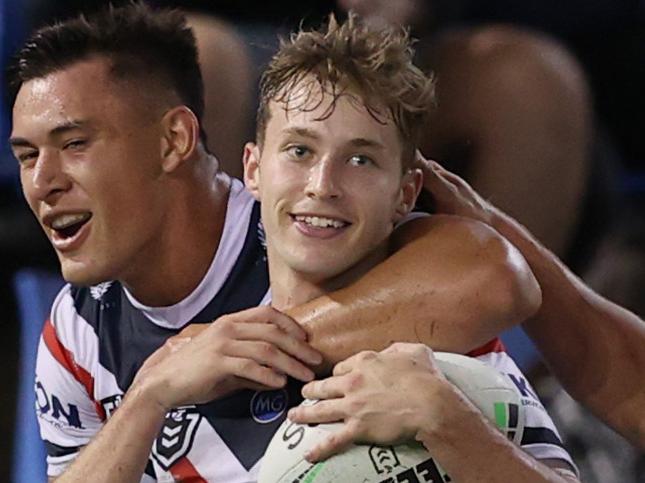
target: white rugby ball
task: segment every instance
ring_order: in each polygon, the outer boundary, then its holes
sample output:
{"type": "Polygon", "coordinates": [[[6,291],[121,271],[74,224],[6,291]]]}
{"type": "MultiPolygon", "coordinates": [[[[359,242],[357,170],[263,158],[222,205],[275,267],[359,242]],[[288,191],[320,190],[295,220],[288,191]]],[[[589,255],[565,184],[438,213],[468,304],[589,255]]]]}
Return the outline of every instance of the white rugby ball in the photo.
{"type": "MultiPolygon", "coordinates": [[[[302,425],[291,422],[287,419],[279,428],[270,443],[264,456],[257,483],[384,483],[428,481],[435,483],[450,481],[446,474],[422,445],[417,442],[393,446],[353,445],[345,451],[319,463],[311,464],[304,459],[304,453],[341,427],[341,423],[313,425],[302,425]]],[[[457,354],[436,352],[435,357],[439,367],[447,379],[458,387],[482,413],[513,441],[520,444],[524,426],[524,416],[518,391],[510,379],[493,368],[473,358],[457,354]]],[[[317,403],[314,401],[303,401],[303,405],[317,403]]]]}

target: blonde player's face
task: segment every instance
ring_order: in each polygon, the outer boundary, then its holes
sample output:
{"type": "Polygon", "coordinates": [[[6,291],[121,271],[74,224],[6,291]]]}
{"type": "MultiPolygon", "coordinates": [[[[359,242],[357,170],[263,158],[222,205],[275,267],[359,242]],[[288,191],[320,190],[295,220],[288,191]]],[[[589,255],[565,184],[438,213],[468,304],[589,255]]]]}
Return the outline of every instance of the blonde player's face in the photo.
{"type": "Polygon", "coordinates": [[[325,281],[372,257],[381,255],[395,224],[410,210],[418,191],[414,176],[409,173],[402,174],[402,148],[396,126],[389,120],[383,123],[373,118],[357,98],[344,95],[338,99],[331,115],[327,116],[331,100],[328,95],[313,109],[285,111],[284,106],[276,103],[270,105],[271,116],[267,125],[262,149],[247,146],[245,161],[247,183],[262,203],[262,220],[267,235],[270,263],[284,265],[314,281],[325,281]]]}
{"type": "Polygon", "coordinates": [[[12,148],[20,166],[20,175],[25,198],[55,248],[65,279],[78,284],[93,284],[101,281],[120,278],[129,270],[135,270],[152,255],[155,239],[159,239],[163,214],[162,194],[158,186],[160,147],[158,126],[147,118],[146,110],[131,96],[125,96],[109,75],[107,60],[94,58],[27,82],[20,89],[13,110],[12,148]]]}

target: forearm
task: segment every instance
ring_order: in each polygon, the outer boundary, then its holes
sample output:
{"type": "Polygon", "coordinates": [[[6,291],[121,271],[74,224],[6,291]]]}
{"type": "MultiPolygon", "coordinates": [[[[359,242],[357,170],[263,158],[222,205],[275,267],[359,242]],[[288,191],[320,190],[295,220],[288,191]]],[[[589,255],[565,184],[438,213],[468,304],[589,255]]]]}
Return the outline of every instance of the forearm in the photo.
{"type": "Polygon", "coordinates": [[[147,398],[144,391],[133,387],[127,394],[119,408],[87,447],[83,449],[75,461],[57,481],[57,483],[79,482],[114,483],[139,482],[146,466],[152,445],[162,426],[166,412],[161,406],[147,398]]]}
{"type": "Polygon", "coordinates": [[[567,269],[553,254],[536,242],[527,230],[502,213],[496,212],[491,220],[494,227],[518,247],[526,258],[542,288],[543,303],[536,315],[525,323],[524,327],[539,347],[546,361],[568,392],[614,428],[641,448],[645,448],[645,387],[642,383],[645,366],[645,323],[635,315],[598,295],[567,269]]]}
{"type": "Polygon", "coordinates": [[[506,483],[510,482],[535,483],[570,483],[577,480],[571,471],[553,469],[538,461],[511,442],[499,431],[491,425],[471,403],[453,389],[446,386],[443,394],[432,398],[432,404],[441,404],[445,406],[442,418],[427,419],[421,423],[416,439],[422,443],[436,461],[454,482],[506,483]],[[571,475],[564,477],[558,471],[565,471],[571,475]]]}
{"type": "Polygon", "coordinates": [[[309,333],[312,346],[321,351],[329,363],[338,362],[361,350],[382,350],[394,341],[421,342],[437,350],[466,352],[486,342],[503,330],[525,319],[537,309],[540,299],[539,288],[525,262],[516,250],[493,231],[481,224],[454,217],[439,216],[408,223],[404,228],[408,230],[400,239],[401,248],[351,286],[329,294],[288,312],[293,317],[304,325],[309,333]]]}

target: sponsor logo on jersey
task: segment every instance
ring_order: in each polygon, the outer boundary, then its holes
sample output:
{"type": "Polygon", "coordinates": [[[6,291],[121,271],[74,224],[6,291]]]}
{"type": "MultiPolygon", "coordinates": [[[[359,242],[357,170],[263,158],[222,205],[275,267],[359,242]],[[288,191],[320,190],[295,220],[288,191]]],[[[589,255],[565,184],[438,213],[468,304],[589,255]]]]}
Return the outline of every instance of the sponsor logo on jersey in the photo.
{"type": "Polygon", "coordinates": [[[538,401],[539,399],[537,395],[531,387],[527,380],[521,375],[511,373],[507,373],[508,376],[517,388],[523,398],[530,398],[534,400],[538,401]]]}
{"type": "Polygon", "coordinates": [[[38,416],[49,420],[54,424],[58,426],[65,426],[80,429],[84,429],[80,419],[78,406],[70,403],[64,404],[58,396],[48,393],[40,381],[36,381],[35,388],[36,409],[38,416]]]}
{"type": "Polygon", "coordinates": [[[195,407],[190,407],[178,408],[171,411],[166,414],[165,423],[153,445],[152,450],[152,456],[155,460],[165,471],[169,470],[171,466],[188,453],[192,447],[197,429],[201,416],[195,407]]]}
{"type": "Polygon", "coordinates": [[[259,391],[254,394],[250,403],[250,411],[253,418],[257,423],[264,424],[270,423],[278,419],[284,414],[288,404],[288,395],[286,389],[277,389],[279,390],[259,391]]]}

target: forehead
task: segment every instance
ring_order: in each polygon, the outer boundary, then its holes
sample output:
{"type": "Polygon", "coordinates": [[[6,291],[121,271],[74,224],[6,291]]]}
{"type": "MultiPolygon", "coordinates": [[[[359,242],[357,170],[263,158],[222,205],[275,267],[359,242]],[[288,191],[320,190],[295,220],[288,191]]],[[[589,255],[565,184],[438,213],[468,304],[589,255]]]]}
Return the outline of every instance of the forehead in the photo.
{"type": "Polygon", "coordinates": [[[41,78],[32,79],[22,84],[13,107],[14,135],[16,131],[31,130],[57,123],[90,118],[104,119],[129,117],[138,113],[138,103],[133,102],[132,96],[128,96],[123,82],[116,82],[109,73],[109,60],[99,58],[75,63],[63,69],[51,73],[41,78]]]}
{"type": "Polygon", "coordinates": [[[283,131],[288,131],[295,127],[304,127],[314,130],[321,135],[326,135],[338,141],[354,138],[363,138],[377,141],[392,150],[400,150],[401,144],[398,129],[386,107],[377,103],[368,105],[360,93],[348,87],[343,87],[341,91],[332,91],[331,87],[322,86],[316,81],[304,80],[268,104],[269,118],[265,136],[278,135],[283,131]]]}

